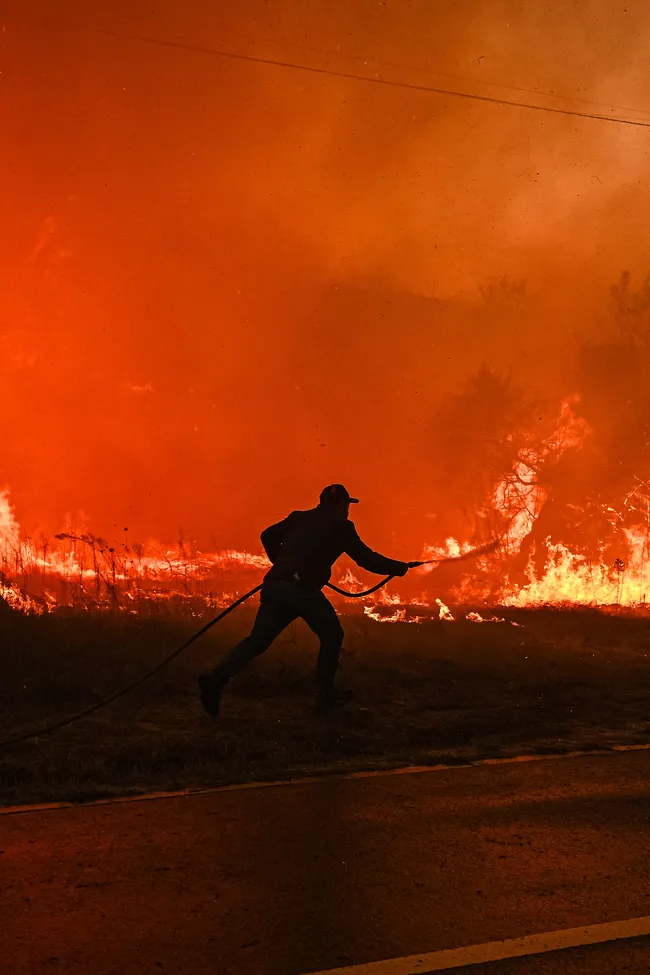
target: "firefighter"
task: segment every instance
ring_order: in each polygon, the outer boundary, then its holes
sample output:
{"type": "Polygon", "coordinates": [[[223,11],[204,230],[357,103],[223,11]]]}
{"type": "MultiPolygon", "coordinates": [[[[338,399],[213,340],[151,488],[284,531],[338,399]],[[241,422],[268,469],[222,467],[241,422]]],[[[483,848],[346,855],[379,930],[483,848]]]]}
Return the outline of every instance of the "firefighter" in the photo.
{"type": "Polygon", "coordinates": [[[316,707],[323,711],[349,703],[352,693],[335,687],[335,679],[343,637],[343,631],[335,610],[322,591],[329,579],[334,562],[345,552],[361,567],[373,573],[400,576],[420,563],[393,560],[376,553],[363,543],[349,517],[349,505],[358,503],[341,484],[332,484],[323,489],[317,507],[304,511],[293,511],[288,517],[264,530],[261,536],[262,544],[272,565],[264,579],[259,608],[251,634],[229,652],[211,673],[200,675],[198,679],[201,703],[206,712],[215,717],[219,714],[222,693],[229,680],[270,647],[275,638],[295,619],[301,618],[320,639],[317,667],[316,707]]]}

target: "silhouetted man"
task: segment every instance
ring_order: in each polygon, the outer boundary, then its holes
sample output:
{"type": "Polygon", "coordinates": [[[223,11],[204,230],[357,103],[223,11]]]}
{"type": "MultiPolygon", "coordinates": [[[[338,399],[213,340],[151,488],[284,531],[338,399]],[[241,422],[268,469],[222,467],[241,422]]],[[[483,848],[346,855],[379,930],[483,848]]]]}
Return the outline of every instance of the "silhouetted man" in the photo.
{"type": "Polygon", "coordinates": [[[321,492],[319,506],[306,511],[295,511],[282,521],[266,529],[260,537],[272,566],[264,578],[260,605],[251,634],[229,652],[212,673],[198,677],[202,706],[211,715],[218,716],[222,692],[229,680],[269,647],[276,637],[295,619],[302,618],[320,640],[317,668],[317,706],[324,710],[347,703],[353,695],[335,688],[335,678],[343,636],[343,630],[333,606],[321,590],[330,579],[333,563],[345,552],[361,567],[373,573],[402,576],[417,563],[407,563],[387,558],[373,551],[362,542],[353,523],[348,517],[350,503],[358,503],[341,484],[332,484],[321,492]]]}

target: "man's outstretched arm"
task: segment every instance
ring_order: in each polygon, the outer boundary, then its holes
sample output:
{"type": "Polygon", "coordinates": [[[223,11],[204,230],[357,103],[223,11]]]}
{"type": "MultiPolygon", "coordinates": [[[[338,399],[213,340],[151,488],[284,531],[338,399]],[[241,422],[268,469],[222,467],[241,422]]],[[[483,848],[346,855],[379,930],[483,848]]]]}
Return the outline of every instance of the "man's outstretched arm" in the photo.
{"type": "Polygon", "coordinates": [[[404,576],[411,564],[388,558],[370,549],[360,538],[354,525],[350,523],[348,539],[345,551],[360,567],[377,574],[404,576]]]}

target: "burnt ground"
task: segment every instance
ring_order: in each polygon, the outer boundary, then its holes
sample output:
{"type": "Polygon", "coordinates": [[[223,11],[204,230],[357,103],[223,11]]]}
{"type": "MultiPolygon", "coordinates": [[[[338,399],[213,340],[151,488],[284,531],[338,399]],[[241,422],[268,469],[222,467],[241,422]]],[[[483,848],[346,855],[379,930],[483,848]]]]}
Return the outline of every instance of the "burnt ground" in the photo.
{"type": "MultiPolygon", "coordinates": [[[[296,624],[230,688],[219,723],[209,719],[198,706],[195,677],[246,631],[252,612],[244,608],[227,620],[140,689],[67,729],[0,751],[0,802],[12,804],[58,800],[81,801],[105,796],[411,764],[433,764],[521,754],[607,748],[614,745],[650,743],[650,621],[589,611],[501,611],[522,625],[436,622],[384,624],[359,616],[344,618],[347,652],[342,662],[342,682],[355,691],[354,706],[326,718],[313,713],[311,693],[316,640],[301,623],[296,624]]],[[[203,622],[102,615],[25,617],[9,614],[0,619],[3,649],[0,658],[0,740],[80,710],[128,682],[183,641],[203,622]]]]}

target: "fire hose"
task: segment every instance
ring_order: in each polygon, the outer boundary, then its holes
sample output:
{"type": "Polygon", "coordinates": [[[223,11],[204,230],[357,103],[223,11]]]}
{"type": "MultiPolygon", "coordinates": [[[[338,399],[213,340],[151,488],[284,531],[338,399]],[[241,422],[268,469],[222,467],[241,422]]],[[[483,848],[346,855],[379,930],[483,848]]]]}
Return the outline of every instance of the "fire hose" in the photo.
{"type": "MultiPolygon", "coordinates": [[[[130,692],[147,681],[166,666],[236,608],[262,589],[263,584],[259,584],[229,605],[228,607],[197,631],[180,646],[139,677],[101,700],[66,718],[12,738],[0,741],[0,748],[12,746],[56,731],[88,716],[130,692]]],[[[467,560],[485,554],[495,549],[501,540],[497,540],[461,555],[408,563],[413,568],[430,564],[439,564],[467,560]]],[[[373,594],[393,579],[396,575],[392,574],[387,576],[371,588],[360,592],[352,592],[344,590],[331,583],[325,584],[328,588],[348,598],[361,598],[373,594]]]]}

